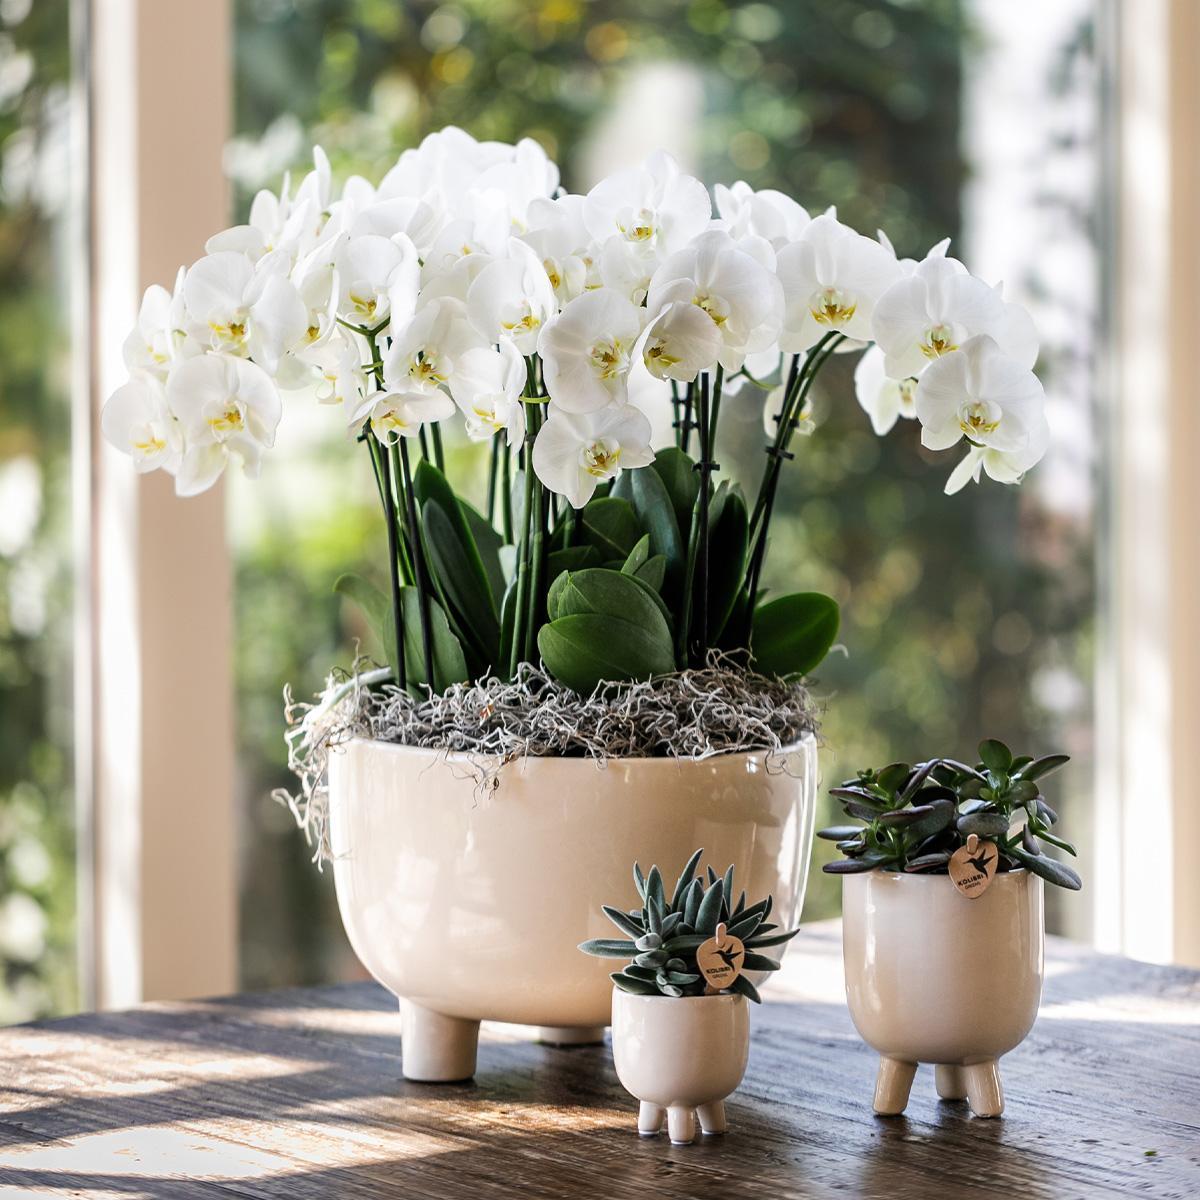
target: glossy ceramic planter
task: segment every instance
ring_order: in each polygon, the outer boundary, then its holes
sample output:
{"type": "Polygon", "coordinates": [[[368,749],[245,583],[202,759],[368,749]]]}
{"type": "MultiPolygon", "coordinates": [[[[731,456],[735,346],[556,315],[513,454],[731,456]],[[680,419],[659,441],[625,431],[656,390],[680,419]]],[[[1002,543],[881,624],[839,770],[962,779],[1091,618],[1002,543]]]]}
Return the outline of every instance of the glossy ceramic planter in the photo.
{"type": "Polygon", "coordinates": [[[671,1142],[684,1145],[694,1140],[697,1118],[704,1134],[718,1134],[727,1131],[724,1101],[740,1084],[747,1064],[749,1045],[749,1002],[742,996],[728,993],[695,997],[636,996],[614,988],[612,995],[612,1041],[615,1070],[623,1086],[640,1101],[638,1129],[641,1136],[657,1135],[666,1119],[671,1142]]]}
{"type": "Polygon", "coordinates": [[[1024,871],[997,874],[984,894],[973,899],[960,895],[947,876],[871,872],[843,877],[843,947],[848,1005],[858,1032],[881,1056],[874,1106],[882,1116],[903,1112],[918,1063],[935,1064],[937,1093],[944,1099],[966,1099],[977,1116],[999,1116],[1004,1107],[997,1060],[1022,1042],[1036,1019],[1042,986],[1044,942],[1043,880],[1024,871]]]}
{"type": "Polygon", "coordinates": [[[777,923],[790,926],[801,914],[811,846],[817,782],[817,743],[810,735],[769,763],[762,753],[743,753],[702,760],[622,759],[601,768],[589,759],[527,758],[500,767],[494,787],[480,788],[476,766],[464,756],[355,739],[331,755],[329,767],[330,836],[339,906],[352,947],[370,974],[401,998],[404,1072],[409,1079],[450,1080],[473,1074],[478,1023],[484,1019],[538,1026],[545,1041],[598,1041],[610,1020],[613,961],[583,956],[576,947],[587,938],[615,936],[601,909],[602,903],[635,904],[632,862],[677,872],[697,846],[718,869],[735,862],[740,884],[753,896],[774,895],[777,923]]]}

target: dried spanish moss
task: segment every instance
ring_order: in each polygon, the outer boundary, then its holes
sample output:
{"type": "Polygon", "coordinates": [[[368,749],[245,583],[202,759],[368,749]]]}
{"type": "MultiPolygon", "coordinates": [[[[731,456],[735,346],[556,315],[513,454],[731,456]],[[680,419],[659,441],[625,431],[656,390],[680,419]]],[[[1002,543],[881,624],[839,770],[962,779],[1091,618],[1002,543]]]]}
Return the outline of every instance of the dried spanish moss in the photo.
{"type": "Polygon", "coordinates": [[[559,683],[538,666],[523,662],[511,683],[494,677],[452,685],[444,693],[418,700],[391,683],[386,669],[331,677],[315,704],[296,702],[285,689],[290,767],[301,783],[297,797],[279,789],[274,796],[291,809],[320,862],[329,856],[326,841],[326,766],[330,752],[354,736],[460,754],[482,788],[496,785],[502,765],[522,756],[590,757],[602,768],[610,758],[659,757],[695,759],[748,750],[767,751],[767,769],[784,769],[782,749],[816,728],[815,705],[805,686],[748,672],[728,656],[713,651],[705,668],[685,670],[648,681],[603,685],[586,698],[559,683]]]}

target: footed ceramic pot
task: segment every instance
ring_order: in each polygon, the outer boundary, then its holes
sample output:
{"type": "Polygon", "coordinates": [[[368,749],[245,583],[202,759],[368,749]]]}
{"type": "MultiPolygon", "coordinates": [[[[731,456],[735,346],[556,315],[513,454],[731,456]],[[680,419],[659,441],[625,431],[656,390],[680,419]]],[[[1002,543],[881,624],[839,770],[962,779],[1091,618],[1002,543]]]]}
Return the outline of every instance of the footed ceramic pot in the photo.
{"type": "Polygon", "coordinates": [[[1044,943],[1043,880],[1020,869],[996,875],[985,893],[973,899],[960,894],[947,876],[872,871],[843,877],[843,945],[847,999],[854,1024],[865,1041],[881,1055],[873,1108],[881,1115],[896,1115],[904,1111],[918,1063],[934,1064],[937,1095],[946,1100],[966,1099],[976,1117],[998,1117],[1005,1106],[997,1061],[1025,1038],[1036,1018],[1041,995],[1044,943]]]}
{"type": "Polygon", "coordinates": [[[458,1081],[474,1074],[479,1021],[492,1020],[537,1026],[542,1040],[560,1044],[600,1042],[611,1015],[611,961],[582,955],[578,943],[613,934],[601,906],[623,896],[635,901],[631,863],[658,864],[668,875],[680,869],[698,846],[713,864],[737,863],[740,882],[750,895],[774,895],[776,923],[791,928],[801,915],[811,846],[817,783],[817,741],[810,735],[769,762],[763,752],[738,753],[698,761],[663,758],[615,759],[602,768],[587,758],[525,758],[500,766],[493,786],[480,786],[477,765],[467,756],[358,739],[334,751],[329,760],[330,841],[339,907],[350,942],[367,971],[400,998],[404,1076],[423,1081],[458,1081]]]}
{"type": "Polygon", "coordinates": [[[614,987],[612,997],[612,1041],[615,1070],[621,1083],[640,1103],[637,1132],[644,1137],[659,1134],[665,1119],[672,1144],[687,1144],[694,1141],[697,1121],[704,1135],[723,1134],[727,1129],[724,1101],[740,1084],[747,1064],[749,1045],[749,1002],[741,995],[726,993],[694,997],[636,996],[614,987]]]}

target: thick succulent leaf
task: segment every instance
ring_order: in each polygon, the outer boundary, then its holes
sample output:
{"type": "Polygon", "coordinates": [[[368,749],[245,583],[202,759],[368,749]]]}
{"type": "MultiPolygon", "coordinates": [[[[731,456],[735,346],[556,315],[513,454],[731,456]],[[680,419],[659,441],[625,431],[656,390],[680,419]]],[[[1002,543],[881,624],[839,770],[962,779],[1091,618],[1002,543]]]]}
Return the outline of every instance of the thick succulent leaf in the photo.
{"type": "Polygon", "coordinates": [[[1030,854],[1021,848],[1013,847],[1010,852],[1022,865],[1048,882],[1069,890],[1080,890],[1082,886],[1081,878],[1072,868],[1048,856],[1030,854]]]}
{"type": "Polygon", "coordinates": [[[847,815],[869,822],[880,818],[881,814],[880,810],[873,808],[858,800],[844,800],[842,806],[847,815]]]}
{"type": "Polygon", "coordinates": [[[757,913],[749,917],[741,916],[733,923],[729,925],[728,930],[730,935],[738,938],[744,942],[754,935],[764,921],[761,913],[757,913]]]}
{"type": "Polygon", "coordinates": [[[659,949],[657,950],[640,953],[635,957],[632,965],[652,969],[656,971],[670,960],[666,950],[659,949]]]}
{"type": "Polygon", "coordinates": [[[1026,804],[1035,800],[1041,792],[1037,784],[1029,780],[1018,780],[1008,789],[1008,799],[1014,804],[1026,804]]]}
{"type": "Polygon", "coordinates": [[[858,857],[835,860],[823,865],[823,872],[831,874],[847,874],[862,873],[879,867],[895,860],[890,856],[875,852],[869,852],[858,857]]]}
{"type": "Polygon", "coordinates": [[[648,966],[640,964],[635,961],[623,969],[623,974],[629,977],[652,983],[656,982],[661,969],[659,966],[648,966]]]}
{"type": "Polygon", "coordinates": [[[920,819],[908,827],[906,831],[907,836],[916,841],[924,840],[938,833],[949,826],[955,817],[955,806],[952,800],[937,797],[931,803],[921,806],[927,810],[920,819]]]}
{"type": "Polygon", "coordinates": [[[910,776],[913,769],[909,763],[897,762],[888,765],[881,769],[876,777],[878,785],[885,791],[892,794],[898,793],[904,783],[910,776]]]}
{"type": "Polygon", "coordinates": [[[664,943],[662,948],[672,955],[686,953],[694,951],[709,938],[710,934],[697,933],[679,935],[671,938],[664,943]]]}
{"type": "Polygon", "coordinates": [[[689,859],[678,879],[672,895],[671,908],[682,912],[685,896],[695,876],[695,872],[703,853],[703,848],[696,850],[689,859]]]}
{"type": "Polygon", "coordinates": [[[1074,845],[1060,838],[1048,831],[1043,829],[1039,832],[1038,836],[1042,839],[1074,856],[1077,856],[1077,850],[1074,845]]]}
{"type": "Polygon", "coordinates": [[[995,739],[986,739],[979,744],[979,755],[982,762],[989,770],[1001,774],[1006,773],[1012,765],[1013,759],[1010,749],[1002,742],[995,739]]]}
{"type": "Polygon", "coordinates": [[[817,831],[816,836],[821,839],[833,841],[841,841],[859,836],[863,831],[861,826],[842,825],[829,827],[817,831]]]}
{"type": "Polygon", "coordinates": [[[975,812],[959,816],[956,823],[957,829],[965,836],[972,834],[982,837],[994,837],[1006,835],[1011,823],[1010,816],[997,812],[975,812]]]}
{"type": "Polygon", "coordinates": [[[659,984],[667,984],[684,987],[699,980],[701,976],[697,974],[685,972],[664,971],[659,974],[658,980],[659,984]]]}
{"type": "Polygon", "coordinates": [[[918,872],[938,868],[947,864],[951,856],[948,851],[941,851],[921,855],[909,859],[904,869],[909,872],[918,872]]]}
{"type": "Polygon", "coordinates": [[[823,660],[836,638],[839,626],[839,610],[835,601],[821,593],[809,592],[786,595],[759,607],[754,614],[751,645],[755,668],[765,674],[786,677],[808,674],[823,660]]]}
{"type": "Polygon", "coordinates": [[[579,945],[579,949],[585,953],[601,957],[626,957],[632,959],[637,953],[634,942],[629,940],[607,939],[589,939],[579,945]]]}
{"type": "Polygon", "coordinates": [[[709,887],[701,901],[694,926],[698,933],[711,934],[715,933],[720,918],[723,899],[723,882],[719,880],[709,887]]]}
{"type": "Polygon", "coordinates": [[[646,931],[640,922],[622,911],[611,906],[603,905],[602,910],[612,923],[624,932],[635,938],[642,936],[646,931]]]}
{"type": "Polygon", "coordinates": [[[687,888],[683,907],[684,915],[684,923],[690,926],[694,929],[700,904],[704,893],[703,883],[698,879],[693,879],[687,888]]]}
{"type": "Polygon", "coordinates": [[[741,966],[743,970],[764,971],[769,972],[778,970],[780,966],[778,962],[765,956],[749,951],[745,952],[741,966]]]}
{"type": "Polygon", "coordinates": [[[839,799],[856,801],[877,811],[883,811],[887,806],[885,800],[863,787],[842,785],[829,790],[829,795],[839,799]]]}
{"type": "Polygon", "coordinates": [[[1035,810],[1042,821],[1050,825],[1056,824],[1058,820],[1058,813],[1040,796],[1035,803],[1035,810]]]}
{"type": "Polygon", "coordinates": [[[664,938],[670,938],[679,928],[682,924],[683,920],[683,916],[682,912],[675,911],[673,912],[668,912],[664,917],[662,922],[661,933],[664,938]]]}
{"type": "Polygon", "coordinates": [[[896,827],[901,828],[914,825],[924,817],[935,811],[932,805],[918,805],[912,807],[885,812],[879,815],[878,822],[885,827],[896,827]]]}
{"type": "Polygon", "coordinates": [[[562,617],[542,626],[538,635],[538,648],[546,667],[555,678],[582,695],[589,695],[599,683],[627,680],[645,680],[674,670],[674,649],[671,634],[658,612],[649,628],[606,615],[581,613],[562,617]]]}
{"type": "Polygon", "coordinates": [[[613,973],[610,977],[616,986],[622,990],[637,995],[659,995],[659,989],[656,984],[632,977],[623,973],[613,973]]]}
{"type": "Polygon", "coordinates": [[[745,996],[752,1001],[756,1003],[761,1003],[761,998],[756,988],[745,975],[739,975],[733,981],[728,990],[745,996]]]}
{"type": "Polygon", "coordinates": [[[1026,780],[1037,780],[1060,768],[1069,761],[1069,756],[1064,754],[1052,754],[1034,760],[1020,769],[1018,773],[1020,778],[1026,780]]]}
{"type": "Polygon", "coordinates": [[[745,943],[747,948],[761,949],[784,944],[799,934],[799,928],[781,932],[756,935],[745,943]]]}
{"type": "Polygon", "coordinates": [[[686,546],[689,536],[692,513],[699,490],[699,481],[694,460],[679,448],[672,447],[658,451],[651,468],[663,483],[676,519],[682,546],[686,546]]]}
{"type": "Polygon", "coordinates": [[[429,461],[423,460],[414,472],[413,489],[423,515],[427,504],[436,503],[443,511],[466,560],[466,566],[475,580],[495,619],[497,614],[497,599],[492,593],[488,572],[485,567],[468,520],[453,489],[443,474],[429,461]]]}
{"type": "Polygon", "coordinates": [[[639,865],[635,862],[633,869],[636,890],[639,896],[644,902],[646,897],[646,880],[641,870],[639,865]]]}
{"type": "Polygon", "coordinates": [[[657,905],[661,912],[665,904],[665,890],[662,875],[658,867],[654,864],[647,876],[646,899],[648,905],[652,904],[657,905]]]}
{"type": "Polygon", "coordinates": [[[613,559],[625,560],[644,532],[632,505],[627,501],[614,496],[590,500],[579,515],[578,523],[583,541],[595,547],[605,561],[613,559]]]}

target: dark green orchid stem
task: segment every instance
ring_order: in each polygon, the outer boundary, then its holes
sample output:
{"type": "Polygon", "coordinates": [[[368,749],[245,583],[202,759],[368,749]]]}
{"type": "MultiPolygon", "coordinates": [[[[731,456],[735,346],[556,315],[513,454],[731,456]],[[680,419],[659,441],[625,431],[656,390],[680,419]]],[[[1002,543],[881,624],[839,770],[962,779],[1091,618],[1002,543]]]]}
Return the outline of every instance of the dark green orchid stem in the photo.
{"type": "Polygon", "coordinates": [[[423,542],[412,483],[411,470],[406,439],[399,437],[397,445],[393,445],[392,452],[394,456],[398,453],[407,521],[408,533],[418,593],[423,654],[425,669],[426,685],[431,695],[436,690],[430,607],[432,588],[426,564],[423,542]]]}
{"type": "Polygon", "coordinates": [[[493,435],[491,444],[487,488],[487,500],[486,513],[489,524],[494,524],[495,514],[496,491],[498,481],[499,457],[501,446],[502,433],[498,432],[493,435]]]}
{"type": "Polygon", "coordinates": [[[441,433],[439,424],[435,422],[430,427],[430,435],[432,440],[434,463],[438,470],[444,474],[445,470],[444,453],[441,433]]]}
{"type": "Polygon", "coordinates": [[[783,463],[790,455],[789,446],[813,383],[827,360],[846,337],[836,331],[825,335],[809,353],[797,375],[789,397],[786,392],[774,443],[767,451],[770,459],[756,506],[756,520],[751,523],[752,554],[747,574],[747,587],[751,613],[756,603],[767,546],[767,538],[783,463]]]}
{"type": "Polygon", "coordinates": [[[503,520],[503,530],[505,543],[512,544],[513,540],[512,484],[511,475],[511,451],[506,444],[501,444],[500,448],[501,460],[501,512],[503,520]]]}

